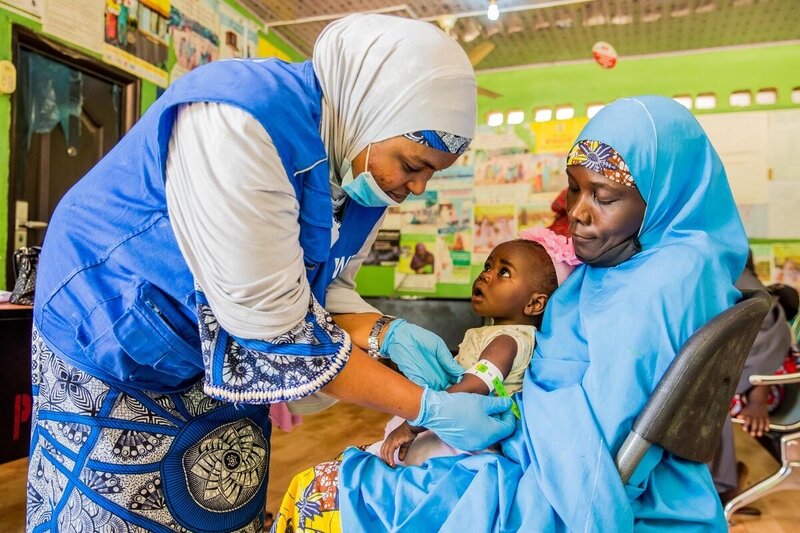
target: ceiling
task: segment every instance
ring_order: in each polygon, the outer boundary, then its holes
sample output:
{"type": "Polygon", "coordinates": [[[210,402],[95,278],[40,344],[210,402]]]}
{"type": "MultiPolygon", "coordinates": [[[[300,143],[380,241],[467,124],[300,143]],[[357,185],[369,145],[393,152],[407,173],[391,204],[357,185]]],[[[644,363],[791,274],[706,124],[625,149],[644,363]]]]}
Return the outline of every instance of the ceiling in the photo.
{"type": "Polygon", "coordinates": [[[599,40],[610,42],[621,56],[638,55],[800,39],[800,0],[498,0],[500,19],[492,24],[485,15],[488,0],[408,0],[404,3],[391,0],[238,0],[248,7],[270,27],[304,54],[310,56],[316,36],[336,16],[356,12],[378,11],[430,21],[444,27],[451,26],[450,32],[468,51],[488,40],[496,46],[478,66],[478,70],[562,61],[590,59],[592,45],[599,40]]]}

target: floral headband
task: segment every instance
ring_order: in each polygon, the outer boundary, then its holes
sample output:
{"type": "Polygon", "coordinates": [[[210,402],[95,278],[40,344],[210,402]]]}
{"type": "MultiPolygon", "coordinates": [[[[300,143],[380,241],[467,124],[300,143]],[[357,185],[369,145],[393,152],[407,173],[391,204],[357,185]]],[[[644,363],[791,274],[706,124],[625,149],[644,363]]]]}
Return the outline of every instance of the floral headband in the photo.
{"type": "Polygon", "coordinates": [[[567,166],[574,165],[582,166],[603,175],[611,180],[629,187],[636,187],[635,182],[625,161],[613,148],[599,141],[593,140],[580,140],[571,149],[567,157],[567,166]]]}
{"type": "Polygon", "coordinates": [[[524,230],[519,234],[520,239],[536,242],[542,246],[549,256],[555,269],[557,280],[559,286],[563,283],[576,266],[581,264],[575,253],[572,241],[567,237],[557,234],[549,229],[537,227],[535,228],[524,230]]]}
{"type": "Polygon", "coordinates": [[[446,132],[435,130],[422,130],[404,134],[403,136],[413,141],[435,149],[453,154],[463,154],[469,146],[471,139],[446,132]]]}

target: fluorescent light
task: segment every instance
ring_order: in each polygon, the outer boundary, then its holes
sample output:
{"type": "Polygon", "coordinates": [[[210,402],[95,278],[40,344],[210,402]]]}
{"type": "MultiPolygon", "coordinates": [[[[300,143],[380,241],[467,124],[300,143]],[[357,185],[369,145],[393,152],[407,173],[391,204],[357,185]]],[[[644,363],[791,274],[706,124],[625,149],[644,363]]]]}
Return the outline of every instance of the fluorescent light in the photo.
{"type": "Polygon", "coordinates": [[[755,100],[758,105],[773,105],[777,103],[777,89],[761,89],[756,93],[755,100]]]}
{"type": "Polygon", "coordinates": [[[695,108],[699,110],[705,110],[714,109],[716,106],[716,97],[713,93],[699,94],[695,99],[695,108]]]}
{"type": "Polygon", "coordinates": [[[487,124],[492,127],[496,127],[502,125],[504,118],[502,112],[490,112],[487,117],[487,124]]]}
{"type": "Polygon", "coordinates": [[[544,122],[552,120],[553,114],[552,109],[548,108],[542,108],[534,110],[534,122],[544,122]]]}
{"type": "Polygon", "coordinates": [[[692,104],[692,98],[689,96],[676,96],[672,98],[676,102],[688,109],[692,109],[693,105],[692,104]]]}
{"type": "Polygon", "coordinates": [[[729,99],[729,105],[732,107],[749,107],[752,103],[752,96],[750,91],[738,91],[731,93],[729,99]]]}
{"type": "Polygon", "coordinates": [[[508,112],[506,123],[507,122],[510,126],[511,125],[521,124],[524,120],[525,115],[524,111],[518,110],[508,112]]]}
{"type": "Polygon", "coordinates": [[[574,108],[571,106],[562,106],[556,108],[555,116],[556,120],[566,120],[570,119],[574,117],[574,108]]]}
{"type": "Polygon", "coordinates": [[[604,107],[605,107],[605,104],[591,104],[587,106],[587,117],[591,119],[592,118],[604,107]]]}
{"type": "Polygon", "coordinates": [[[499,16],[499,8],[497,5],[496,0],[490,0],[490,2],[487,11],[487,18],[492,21],[498,20],[499,16]]]}

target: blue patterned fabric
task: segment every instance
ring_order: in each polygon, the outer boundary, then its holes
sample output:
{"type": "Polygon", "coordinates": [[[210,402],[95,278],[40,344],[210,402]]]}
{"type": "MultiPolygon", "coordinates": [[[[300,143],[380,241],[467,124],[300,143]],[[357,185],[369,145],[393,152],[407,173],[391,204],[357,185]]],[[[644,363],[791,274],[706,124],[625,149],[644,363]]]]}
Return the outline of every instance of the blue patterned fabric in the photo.
{"type": "MultiPolygon", "coordinates": [[[[225,531],[254,532],[262,530],[269,464],[271,426],[268,406],[225,403],[207,395],[200,381],[180,393],[164,394],[108,384],[69,364],[53,352],[34,328],[32,342],[33,424],[27,493],[27,530],[73,532],[112,531],[118,532],[225,531]]],[[[302,358],[284,357],[282,371],[304,376],[297,381],[320,379],[312,374],[302,358]]],[[[271,390],[278,395],[280,383],[274,383],[271,390]]]]}
{"type": "Polygon", "coordinates": [[[578,138],[596,140],[614,148],[626,162],[647,207],[639,237],[644,250],[614,268],[579,266],[550,299],[520,396],[522,420],[515,434],[502,444],[504,453],[433,459],[419,467],[390,468],[377,457],[351,449],[345,453],[339,479],[343,531],[616,531],[727,531],[727,526],[707,466],[679,459],[658,447],[650,447],[628,484],[622,485],[613,458],[656,385],[689,335],[741,297],[733,285],[744,267],[748,244],[721,162],[702,128],[688,110],[665,97],[641,97],[620,100],[604,108],[588,123],[578,138]]]}
{"type": "Polygon", "coordinates": [[[350,355],[351,343],[349,335],[336,324],[328,312],[322,308],[313,296],[305,319],[289,332],[271,339],[246,339],[235,337],[220,327],[203,293],[198,290],[196,298],[197,302],[201,336],[201,349],[206,370],[204,388],[209,395],[227,401],[243,403],[274,403],[295,400],[317,391],[329,382],[340,372],[350,355]]]}
{"type": "Polygon", "coordinates": [[[423,130],[404,134],[403,136],[413,141],[435,149],[453,154],[462,154],[468,149],[471,139],[453,134],[436,130],[423,130]]]}

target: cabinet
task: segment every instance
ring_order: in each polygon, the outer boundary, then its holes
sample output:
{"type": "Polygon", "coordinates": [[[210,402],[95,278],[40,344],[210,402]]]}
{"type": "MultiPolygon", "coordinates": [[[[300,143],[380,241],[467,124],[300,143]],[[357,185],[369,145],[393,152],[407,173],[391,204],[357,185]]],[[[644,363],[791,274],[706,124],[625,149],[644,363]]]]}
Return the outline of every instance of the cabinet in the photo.
{"type": "Polygon", "coordinates": [[[29,443],[31,428],[32,398],[31,393],[31,345],[32,307],[9,304],[0,304],[0,380],[0,463],[27,456],[29,452],[29,443]]]}

